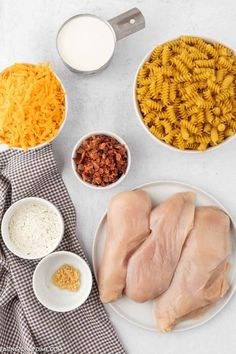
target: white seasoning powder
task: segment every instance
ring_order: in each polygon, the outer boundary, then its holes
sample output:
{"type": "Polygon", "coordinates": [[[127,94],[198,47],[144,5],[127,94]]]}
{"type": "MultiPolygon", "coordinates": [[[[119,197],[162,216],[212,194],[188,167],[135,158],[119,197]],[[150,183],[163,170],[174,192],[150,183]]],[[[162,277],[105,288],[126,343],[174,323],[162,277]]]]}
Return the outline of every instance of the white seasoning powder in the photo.
{"type": "Polygon", "coordinates": [[[39,257],[44,255],[56,245],[60,236],[60,221],[58,215],[48,206],[42,203],[34,202],[29,202],[19,207],[13,214],[10,219],[9,226],[9,236],[12,242],[23,254],[34,257],[39,257]]]}

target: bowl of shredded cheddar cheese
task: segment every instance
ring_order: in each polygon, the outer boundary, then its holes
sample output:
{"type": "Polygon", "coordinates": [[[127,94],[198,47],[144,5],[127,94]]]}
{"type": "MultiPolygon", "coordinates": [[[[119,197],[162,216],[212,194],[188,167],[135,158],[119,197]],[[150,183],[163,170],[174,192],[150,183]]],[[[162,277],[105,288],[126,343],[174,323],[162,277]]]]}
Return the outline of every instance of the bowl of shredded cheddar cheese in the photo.
{"type": "Polygon", "coordinates": [[[9,148],[20,149],[25,151],[41,147],[53,141],[54,139],[62,129],[66,119],[67,113],[67,99],[64,87],[60,80],[49,63],[30,64],[18,63],[3,70],[0,74],[0,144],[6,144],[9,148]]]}
{"type": "Polygon", "coordinates": [[[144,58],[138,68],[135,77],[133,89],[134,106],[141,125],[154,140],[163,146],[175,151],[187,153],[201,153],[214,150],[235,138],[236,134],[236,92],[235,88],[236,74],[236,56],[234,51],[225,45],[214,40],[191,36],[180,36],[180,37],[159,45],[150,51],[144,58]]]}

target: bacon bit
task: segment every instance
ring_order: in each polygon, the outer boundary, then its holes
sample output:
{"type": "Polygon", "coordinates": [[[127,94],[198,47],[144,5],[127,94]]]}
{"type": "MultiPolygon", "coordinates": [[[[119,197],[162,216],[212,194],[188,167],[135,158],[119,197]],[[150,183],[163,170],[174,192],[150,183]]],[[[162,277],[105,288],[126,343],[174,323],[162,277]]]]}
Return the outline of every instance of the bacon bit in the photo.
{"type": "Polygon", "coordinates": [[[126,171],[128,163],[128,155],[127,150],[124,145],[120,144],[115,138],[104,135],[96,135],[86,139],[76,151],[76,155],[73,159],[76,165],[76,170],[82,179],[84,181],[91,184],[104,187],[117,181],[126,171]]]}

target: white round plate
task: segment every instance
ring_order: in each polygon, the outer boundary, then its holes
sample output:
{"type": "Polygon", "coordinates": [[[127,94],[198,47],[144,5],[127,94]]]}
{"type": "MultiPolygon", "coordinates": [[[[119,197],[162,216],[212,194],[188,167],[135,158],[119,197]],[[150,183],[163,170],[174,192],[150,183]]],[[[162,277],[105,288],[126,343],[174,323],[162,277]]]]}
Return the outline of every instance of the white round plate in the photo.
{"type": "MultiPolygon", "coordinates": [[[[192,191],[196,193],[196,206],[204,206],[209,205],[219,207],[229,215],[231,219],[231,228],[232,250],[231,256],[229,260],[231,265],[228,276],[230,288],[226,295],[202,316],[196,319],[190,319],[179,323],[173,330],[175,332],[188,330],[199,326],[207,322],[223,309],[235,291],[236,285],[236,241],[235,237],[236,233],[236,226],[228,212],[219,201],[209,194],[198,188],[184,183],[172,181],[158,181],[145,184],[135,188],[144,190],[149,193],[150,196],[154,205],[159,204],[177,192],[192,191]]],[[[158,331],[154,323],[152,308],[152,300],[142,304],[136,303],[124,296],[122,298],[109,305],[115,312],[128,321],[144,329],[154,331],[158,331]]],[[[106,212],[100,222],[97,229],[93,245],[93,264],[95,276],[97,277],[97,273],[102,259],[106,235],[105,231],[106,219],[106,212]]]]}
{"type": "Polygon", "coordinates": [[[86,300],[91,292],[92,284],[92,277],[90,269],[86,262],[81,257],[74,253],[66,251],[59,251],[51,254],[46,257],[39,262],[34,272],[33,279],[33,288],[35,295],[40,303],[47,308],[53,311],[60,312],[65,312],[73,310],[82,305],[86,300]],[[51,280],[52,276],[62,264],[68,264],[80,270],[80,279],[81,283],[79,291],[73,292],[64,289],[60,289],[53,284],[51,280]]]}

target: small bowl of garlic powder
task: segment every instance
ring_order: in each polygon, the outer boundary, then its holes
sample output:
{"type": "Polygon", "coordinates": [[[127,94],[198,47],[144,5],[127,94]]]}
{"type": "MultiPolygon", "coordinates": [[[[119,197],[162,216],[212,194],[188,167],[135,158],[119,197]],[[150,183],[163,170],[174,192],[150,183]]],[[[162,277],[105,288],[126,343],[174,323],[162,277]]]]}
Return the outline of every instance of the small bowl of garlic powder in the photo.
{"type": "Polygon", "coordinates": [[[61,214],[57,208],[50,202],[44,199],[35,197],[31,197],[22,199],[11,205],[4,215],[1,226],[1,231],[3,240],[8,249],[18,257],[26,259],[38,259],[44,257],[55,250],[61,242],[64,232],[64,222],[61,214]]]}

